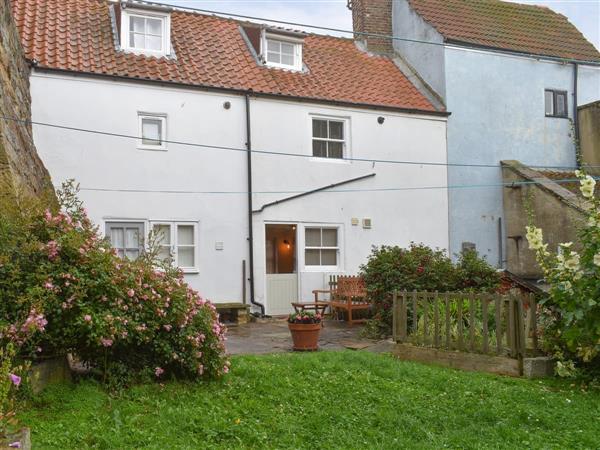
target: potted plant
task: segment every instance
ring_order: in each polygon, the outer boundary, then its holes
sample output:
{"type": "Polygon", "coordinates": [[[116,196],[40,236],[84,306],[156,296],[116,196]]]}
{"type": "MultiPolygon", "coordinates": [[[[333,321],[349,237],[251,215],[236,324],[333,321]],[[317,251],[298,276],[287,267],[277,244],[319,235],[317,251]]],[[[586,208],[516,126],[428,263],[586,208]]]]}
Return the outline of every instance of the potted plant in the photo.
{"type": "Polygon", "coordinates": [[[303,312],[299,313],[293,313],[288,316],[288,324],[293,340],[293,349],[296,351],[314,351],[318,350],[318,342],[319,336],[322,326],[322,318],[320,314],[316,314],[312,312],[303,312]]]}

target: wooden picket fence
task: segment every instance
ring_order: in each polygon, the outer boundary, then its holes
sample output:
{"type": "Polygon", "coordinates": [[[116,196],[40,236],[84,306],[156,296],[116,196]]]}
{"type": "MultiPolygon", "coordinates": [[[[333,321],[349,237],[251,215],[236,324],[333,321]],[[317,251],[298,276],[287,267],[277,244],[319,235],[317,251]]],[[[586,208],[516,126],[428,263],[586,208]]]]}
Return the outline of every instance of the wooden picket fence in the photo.
{"type": "Polygon", "coordinates": [[[393,337],[396,342],[413,344],[448,350],[455,350],[516,358],[521,362],[526,352],[535,353],[539,350],[537,323],[537,307],[534,295],[517,293],[506,294],[411,292],[393,293],[393,337]]]}

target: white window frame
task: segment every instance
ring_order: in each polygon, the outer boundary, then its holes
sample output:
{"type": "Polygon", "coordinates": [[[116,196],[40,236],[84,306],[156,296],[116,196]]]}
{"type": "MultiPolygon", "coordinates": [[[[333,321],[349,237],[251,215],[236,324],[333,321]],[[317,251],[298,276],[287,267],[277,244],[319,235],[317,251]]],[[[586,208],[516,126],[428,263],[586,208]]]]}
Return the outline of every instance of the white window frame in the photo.
{"type": "Polygon", "coordinates": [[[165,114],[158,113],[138,112],[138,148],[144,150],[148,150],[167,151],[167,115],[165,114]],[[143,143],[143,122],[145,119],[154,120],[159,120],[161,123],[162,133],[162,137],[160,145],[152,145],[143,143]]]}
{"type": "Polygon", "coordinates": [[[153,220],[149,222],[149,232],[154,230],[154,227],[158,225],[166,225],[170,227],[170,237],[171,255],[173,258],[173,265],[179,268],[185,273],[199,273],[199,253],[198,230],[198,223],[194,221],[179,221],[157,220],[153,220]],[[180,246],[177,239],[177,232],[178,226],[193,226],[194,248],[194,266],[191,267],[181,266],[179,264],[177,252],[178,247],[180,246]]]}
{"type": "Polygon", "coordinates": [[[302,230],[302,257],[303,267],[305,272],[338,272],[342,270],[342,250],[343,234],[341,225],[337,224],[304,224],[302,230]],[[337,247],[322,247],[307,246],[306,241],[306,229],[315,229],[317,228],[322,230],[325,229],[333,229],[337,230],[337,247]],[[337,250],[336,259],[337,265],[306,265],[306,250],[312,250],[310,249],[319,250],[337,250]]]}
{"type": "Polygon", "coordinates": [[[170,55],[171,51],[171,44],[170,33],[171,29],[170,18],[170,14],[153,11],[148,11],[128,8],[122,10],[120,36],[121,48],[126,51],[132,53],[158,57],[170,55]],[[130,46],[130,22],[132,17],[156,19],[161,20],[163,32],[162,41],[162,50],[142,49],[130,46]]]}
{"type": "Polygon", "coordinates": [[[303,67],[303,40],[289,36],[264,32],[263,30],[261,41],[262,56],[266,66],[271,67],[295,71],[302,71],[303,67]],[[281,63],[272,62],[268,61],[267,52],[268,54],[268,41],[276,41],[282,43],[290,44],[294,46],[294,64],[290,65],[281,63]]]}
{"type": "MultiPolygon", "coordinates": [[[[112,228],[137,228],[140,232],[139,238],[142,238],[138,248],[139,254],[138,258],[146,250],[146,224],[144,220],[128,219],[111,219],[104,221],[104,235],[111,243],[111,248],[116,249],[113,244],[110,232],[112,228]]],[[[124,254],[124,258],[126,255],[127,247],[123,246],[124,254]]],[[[125,232],[123,237],[124,241],[123,243],[125,246],[125,232]]]]}
{"type": "Polygon", "coordinates": [[[350,134],[350,119],[347,117],[334,116],[315,114],[309,114],[309,118],[310,154],[313,161],[321,161],[341,163],[346,163],[350,162],[346,158],[351,157],[350,150],[351,152],[350,141],[351,143],[350,134]],[[315,138],[313,135],[313,120],[322,120],[339,122],[343,123],[343,131],[344,139],[342,140],[323,138],[315,138]],[[314,139],[324,141],[341,142],[343,143],[342,154],[342,158],[337,158],[317,156],[314,155],[313,144],[314,139]]]}

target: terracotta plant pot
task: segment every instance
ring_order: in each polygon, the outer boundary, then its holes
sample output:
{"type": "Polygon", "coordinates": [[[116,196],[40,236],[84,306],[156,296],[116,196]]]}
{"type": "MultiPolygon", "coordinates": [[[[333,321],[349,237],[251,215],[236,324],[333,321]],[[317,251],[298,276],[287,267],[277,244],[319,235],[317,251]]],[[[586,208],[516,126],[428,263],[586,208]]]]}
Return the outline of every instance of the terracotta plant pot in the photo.
{"type": "Polygon", "coordinates": [[[301,324],[287,323],[293,339],[293,349],[296,351],[314,351],[318,350],[318,341],[320,332],[322,327],[321,323],[311,324],[301,324]]]}

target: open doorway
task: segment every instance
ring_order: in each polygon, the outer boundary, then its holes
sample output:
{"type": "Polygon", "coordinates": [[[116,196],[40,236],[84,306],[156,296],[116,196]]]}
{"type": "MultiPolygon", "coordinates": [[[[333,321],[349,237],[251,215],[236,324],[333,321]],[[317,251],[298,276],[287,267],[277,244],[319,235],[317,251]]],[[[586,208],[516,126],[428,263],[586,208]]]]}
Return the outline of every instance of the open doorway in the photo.
{"type": "Polygon", "coordinates": [[[265,230],[265,241],[267,293],[267,310],[270,315],[285,315],[293,310],[291,303],[298,300],[297,252],[297,226],[293,224],[267,224],[265,230]]]}

